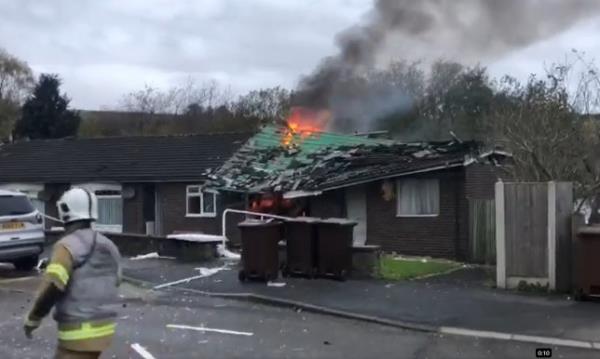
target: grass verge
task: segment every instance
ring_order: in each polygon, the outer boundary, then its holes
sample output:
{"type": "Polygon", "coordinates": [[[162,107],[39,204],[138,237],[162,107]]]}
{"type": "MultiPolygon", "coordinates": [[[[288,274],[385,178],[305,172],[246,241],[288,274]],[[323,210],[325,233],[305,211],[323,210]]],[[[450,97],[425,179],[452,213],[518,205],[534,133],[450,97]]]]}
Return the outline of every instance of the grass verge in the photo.
{"type": "Polygon", "coordinates": [[[380,271],[380,278],[387,280],[406,280],[443,273],[458,268],[462,265],[455,262],[425,258],[399,258],[389,255],[381,256],[379,269],[380,271]]]}

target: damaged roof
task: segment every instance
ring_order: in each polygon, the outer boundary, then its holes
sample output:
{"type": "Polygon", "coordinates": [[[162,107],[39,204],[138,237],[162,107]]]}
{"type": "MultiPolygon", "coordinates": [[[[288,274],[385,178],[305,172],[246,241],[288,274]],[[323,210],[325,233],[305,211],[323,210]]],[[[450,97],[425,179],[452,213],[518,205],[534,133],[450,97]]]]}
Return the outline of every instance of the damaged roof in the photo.
{"type": "Polygon", "coordinates": [[[290,146],[283,146],[282,139],[287,133],[286,127],[267,126],[244,145],[217,171],[210,175],[212,185],[220,189],[247,192],[262,192],[321,191],[419,172],[429,171],[464,165],[479,155],[480,146],[475,142],[461,142],[457,141],[441,142],[398,143],[390,140],[374,139],[357,136],[318,132],[303,136],[295,134],[290,146]]]}
{"type": "Polygon", "coordinates": [[[220,167],[252,134],[250,133],[221,133],[213,134],[170,136],[145,136],[72,139],[57,139],[25,141],[11,144],[0,145],[0,182],[68,183],[94,181],[136,182],[193,181],[204,179],[209,171],[220,167]]]}

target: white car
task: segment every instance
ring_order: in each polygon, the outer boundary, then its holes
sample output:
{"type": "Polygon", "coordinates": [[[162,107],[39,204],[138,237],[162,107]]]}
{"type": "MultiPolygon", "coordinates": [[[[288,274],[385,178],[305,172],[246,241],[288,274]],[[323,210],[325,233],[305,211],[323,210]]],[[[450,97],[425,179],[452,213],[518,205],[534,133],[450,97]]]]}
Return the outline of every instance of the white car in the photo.
{"type": "Polygon", "coordinates": [[[0,190],[0,262],[8,262],[13,263],[18,270],[30,270],[38,264],[38,260],[39,254],[43,251],[45,240],[43,219],[39,212],[35,209],[26,195],[18,192],[0,190]]]}

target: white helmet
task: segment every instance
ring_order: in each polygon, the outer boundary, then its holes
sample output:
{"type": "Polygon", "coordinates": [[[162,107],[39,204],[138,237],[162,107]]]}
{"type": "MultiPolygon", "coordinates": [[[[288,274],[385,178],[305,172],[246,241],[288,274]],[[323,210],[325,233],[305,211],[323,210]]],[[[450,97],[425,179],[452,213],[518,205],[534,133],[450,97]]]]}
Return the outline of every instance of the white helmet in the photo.
{"type": "Polygon", "coordinates": [[[63,194],[57,202],[57,205],[59,217],[64,223],[68,223],[81,220],[87,220],[94,221],[98,219],[98,205],[96,196],[92,193],[82,188],[71,188],[63,194]]]}

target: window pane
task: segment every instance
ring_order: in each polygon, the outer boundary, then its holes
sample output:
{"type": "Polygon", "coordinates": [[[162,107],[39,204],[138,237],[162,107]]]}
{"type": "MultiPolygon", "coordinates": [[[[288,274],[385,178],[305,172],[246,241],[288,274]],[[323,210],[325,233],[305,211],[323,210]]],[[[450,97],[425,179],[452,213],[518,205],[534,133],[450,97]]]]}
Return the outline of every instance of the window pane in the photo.
{"type": "Polygon", "coordinates": [[[200,187],[198,186],[191,186],[187,188],[187,192],[190,193],[200,193],[200,187]]]}
{"type": "Polygon", "coordinates": [[[432,180],[424,180],[409,179],[405,180],[400,180],[397,182],[398,200],[398,215],[433,215],[439,213],[439,181],[434,179],[432,180]]]}
{"type": "Polygon", "coordinates": [[[98,215],[99,217],[97,222],[98,224],[115,225],[122,225],[123,219],[123,202],[122,198],[98,198],[98,215]]]}
{"type": "Polygon", "coordinates": [[[215,194],[209,193],[203,193],[203,213],[212,214],[216,212],[215,207],[215,194]]]}
{"type": "Polygon", "coordinates": [[[201,197],[197,196],[192,196],[194,197],[188,197],[187,202],[188,200],[188,214],[200,214],[201,212],[201,197]]]}

